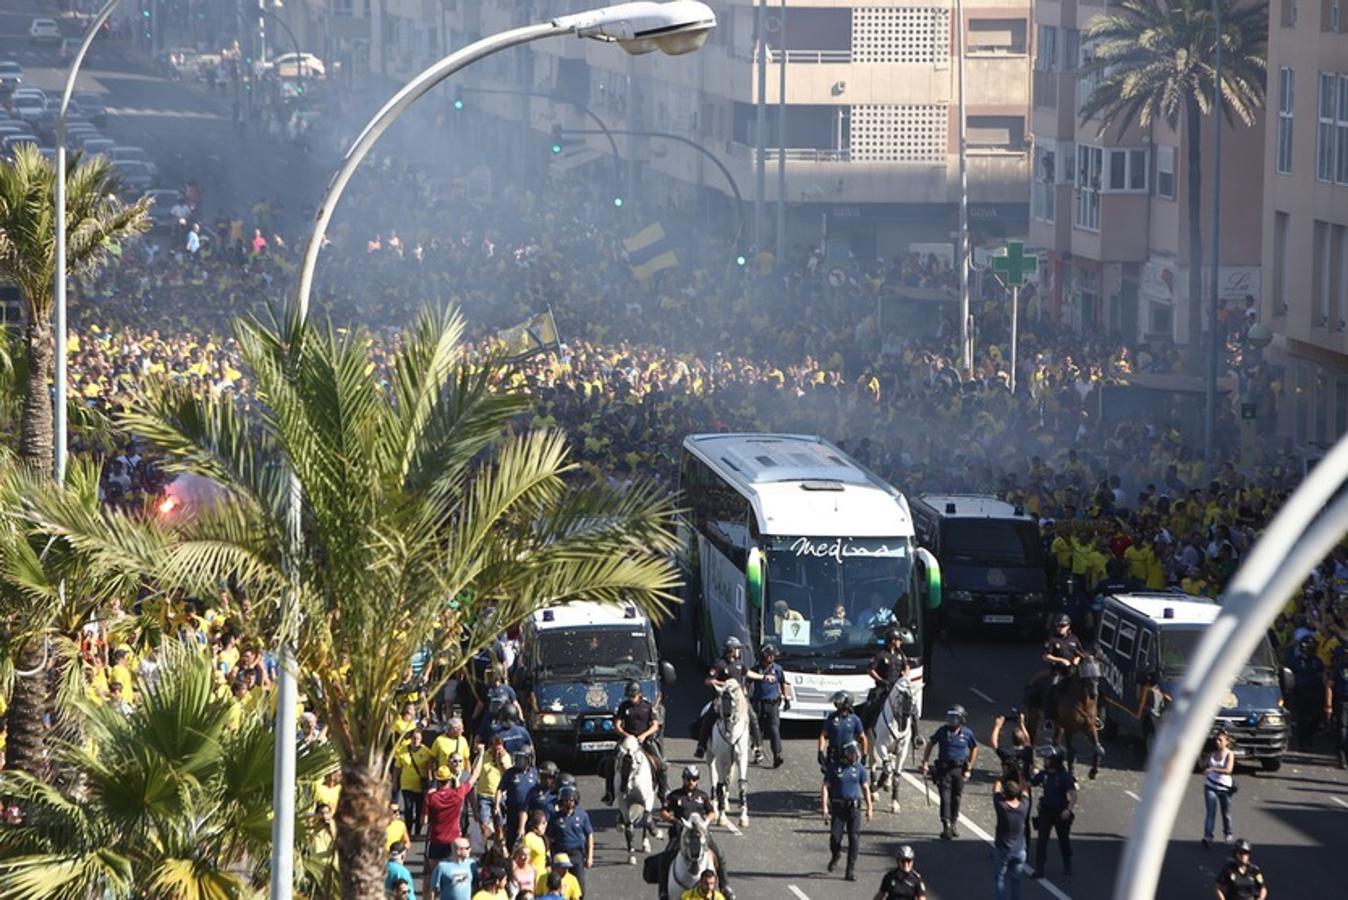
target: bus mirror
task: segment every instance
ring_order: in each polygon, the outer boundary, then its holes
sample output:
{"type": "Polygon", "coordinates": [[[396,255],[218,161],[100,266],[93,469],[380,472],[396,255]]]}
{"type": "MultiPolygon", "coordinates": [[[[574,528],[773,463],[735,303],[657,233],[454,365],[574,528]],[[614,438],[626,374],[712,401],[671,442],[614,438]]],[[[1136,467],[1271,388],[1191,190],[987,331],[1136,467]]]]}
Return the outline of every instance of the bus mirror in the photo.
{"type": "Polygon", "coordinates": [[[666,685],[672,685],[676,683],[677,679],[677,675],[676,671],[671,663],[667,661],[662,661],[660,665],[660,673],[662,682],[666,685]]]}
{"type": "Polygon", "coordinates": [[[763,605],[763,558],[760,549],[754,546],[749,552],[746,567],[746,589],[748,603],[755,608],[761,609],[763,605]]]}
{"type": "Polygon", "coordinates": [[[919,547],[916,551],[916,556],[918,580],[918,593],[925,601],[925,608],[929,610],[939,609],[942,604],[942,588],[940,567],[934,555],[924,548],[919,547]]]}

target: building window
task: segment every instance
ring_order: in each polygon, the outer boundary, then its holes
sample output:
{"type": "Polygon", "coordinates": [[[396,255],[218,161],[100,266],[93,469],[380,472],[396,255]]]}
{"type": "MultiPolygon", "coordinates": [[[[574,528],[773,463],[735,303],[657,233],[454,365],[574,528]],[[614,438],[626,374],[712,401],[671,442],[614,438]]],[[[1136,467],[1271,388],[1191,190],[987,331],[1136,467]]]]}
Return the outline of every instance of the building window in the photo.
{"type": "Polygon", "coordinates": [[[1281,25],[1284,27],[1295,27],[1297,19],[1297,0],[1281,0],[1281,25]]]}
{"type": "Polygon", "coordinates": [[[966,38],[969,55],[997,55],[1022,56],[1026,54],[1026,19],[1002,19],[970,19],[966,38]]]}
{"type": "Polygon", "coordinates": [[[1335,181],[1341,184],[1348,184],[1348,75],[1337,75],[1337,87],[1338,97],[1336,121],[1336,164],[1335,181]]]}
{"type": "Polygon", "coordinates": [[[1290,218],[1288,213],[1275,211],[1274,251],[1272,281],[1274,314],[1279,316],[1285,315],[1288,308],[1287,299],[1287,261],[1290,218]]]}
{"type": "Polygon", "coordinates": [[[1035,69],[1039,71],[1051,72],[1056,70],[1058,66],[1057,47],[1058,30],[1056,26],[1046,25],[1040,25],[1039,28],[1035,59],[1035,69]]]}
{"type": "Polygon", "coordinates": [[[1320,73],[1318,81],[1317,110],[1316,175],[1318,180],[1328,182],[1334,180],[1336,166],[1335,151],[1336,115],[1338,107],[1336,96],[1337,76],[1332,73],[1320,73]]]}
{"type": "Polygon", "coordinates": [[[967,117],[967,148],[972,149],[990,149],[1004,151],[1022,151],[1025,147],[1025,124],[1023,116],[993,116],[971,115],[967,117]]]}
{"type": "Polygon", "coordinates": [[[1089,145],[1078,145],[1077,150],[1075,227],[1091,231],[1098,231],[1100,226],[1100,194],[1104,156],[1102,148],[1089,145]]]}
{"type": "Polygon", "coordinates": [[[1281,174],[1290,174],[1292,170],[1293,124],[1293,115],[1295,80],[1294,70],[1289,67],[1282,67],[1279,71],[1279,87],[1276,156],[1276,173],[1281,174]]]}
{"type": "Polygon", "coordinates": [[[1330,321],[1329,313],[1331,286],[1330,272],[1331,268],[1331,224],[1316,219],[1313,223],[1313,242],[1312,295],[1315,299],[1312,326],[1318,328],[1327,328],[1330,321]]]}
{"type": "Polygon", "coordinates": [[[1138,148],[1108,149],[1108,175],[1107,192],[1116,193],[1147,192],[1148,167],[1147,150],[1138,148]]]}
{"type": "Polygon", "coordinates": [[[1345,265],[1348,261],[1348,256],[1345,252],[1348,241],[1348,227],[1336,224],[1331,227],[1330,250],[1329,321],[1329,327],[1332,331],[1343,332],[1345,328],[1345,309],[1348,309],[1344,301],[1345,287],[1345,265]]]}
{"type": "Polygon", "coordinates": [[[1055,216],[1057,173],[1057,147],[1052,141],[1042,140],[1036,144],[1034,154],[1034,178],[1032,186],[1032,215],[1036,220],[1048,223],[1054,222],[1055,216]]]}
{"type": "Polygon", "coordinates": [[[1171,200],[1175,200],[1175,162],[1176,150],[1174,146],[1163,145],[1156,147],[1156,166],[1157,170],[1156,185],[1156,193],[1159,198],[1171,200]]]}
{"type": "Polygon", "coordinates": [[[1063,66],[1065,71],[1073,71],[1080,67],[1080,30],[1073,28],[1063,28],[1063,66]]]}
{"type": "Polygon", "coordinates": [[[1340,0],[1321,0],[1321,14],[1320,31],[1325,32],[1339,32],[1340,0]]]}

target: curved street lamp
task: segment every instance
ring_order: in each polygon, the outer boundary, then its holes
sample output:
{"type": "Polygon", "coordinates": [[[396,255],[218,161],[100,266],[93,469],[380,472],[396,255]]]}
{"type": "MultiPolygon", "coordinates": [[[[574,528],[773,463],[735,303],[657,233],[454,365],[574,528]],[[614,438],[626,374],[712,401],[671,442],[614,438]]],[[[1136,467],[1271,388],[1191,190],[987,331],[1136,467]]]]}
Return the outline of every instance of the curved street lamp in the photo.
{"type": "MultiPolygon", "coordinates": [[[[674,0],[660,3],[643,0],[567,15],[489,36],[446,56],[417,75],[387,101],[356,138],[324,192],[306,248],[296,298],[298,321],[302,325],[308,314],[316,265],[334,209],[357,167],[379,139],[411,105],[455,72],[494,53],[541,39],[569,35],[617,44],[633,56],[658,51],[678,56],[699,49],[716,23],[714,11],[698,0],[674,0]]],[[[297,616],[296,595],[293,589],[283,597],[282,644],[277,684],[276,743],[270,896],[275,900],[290,900],[293,894],[295,771],[295,741],[298,674],[290,631],[297,616]]],[[[289,539],[293,551],[301,545],[301,487],[293,472],[289,473],[289,539]]]]}

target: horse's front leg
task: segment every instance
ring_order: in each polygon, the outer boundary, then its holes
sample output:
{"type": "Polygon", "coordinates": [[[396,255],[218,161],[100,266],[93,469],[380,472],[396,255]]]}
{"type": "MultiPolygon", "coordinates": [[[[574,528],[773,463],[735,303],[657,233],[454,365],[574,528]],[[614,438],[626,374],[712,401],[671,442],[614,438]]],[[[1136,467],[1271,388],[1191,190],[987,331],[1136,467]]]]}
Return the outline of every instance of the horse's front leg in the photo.
{"type": "Polygon", "coordinates": [[[739,825],[741,828],[749,826],[749,814],[747,804],[748,760],[748,753],[741,755],[738,776],[739,825]]]}

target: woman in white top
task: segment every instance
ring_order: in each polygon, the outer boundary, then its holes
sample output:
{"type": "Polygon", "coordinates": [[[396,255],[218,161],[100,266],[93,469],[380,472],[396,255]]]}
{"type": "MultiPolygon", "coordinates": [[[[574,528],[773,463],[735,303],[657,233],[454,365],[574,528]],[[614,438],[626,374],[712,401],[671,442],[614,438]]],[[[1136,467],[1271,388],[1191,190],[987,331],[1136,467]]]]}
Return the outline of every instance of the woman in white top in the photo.
{"type": "Polygon", "coordinates": [[[1234,769],[1235,755],[1231,748],[1232,740],[1226,730],[1218,730],[1214,738],[1216,746],[1204,759],[1204,784],[1205,814],[1203,847],[1210,847],[1213,835],[1216,808],[1220,805],[1225,842],[1230,843],[1233,839],[1230,810],[1234,786],[1232,774],[1234,769]]]}

